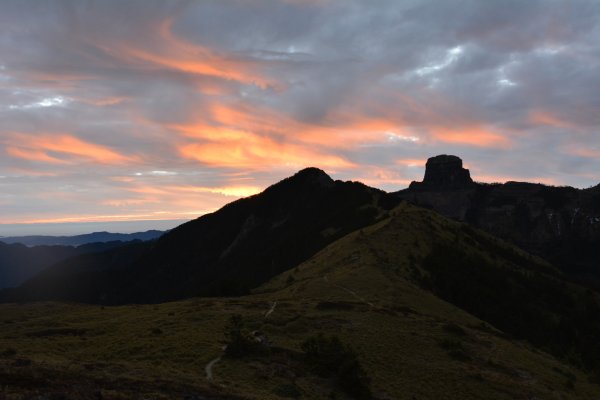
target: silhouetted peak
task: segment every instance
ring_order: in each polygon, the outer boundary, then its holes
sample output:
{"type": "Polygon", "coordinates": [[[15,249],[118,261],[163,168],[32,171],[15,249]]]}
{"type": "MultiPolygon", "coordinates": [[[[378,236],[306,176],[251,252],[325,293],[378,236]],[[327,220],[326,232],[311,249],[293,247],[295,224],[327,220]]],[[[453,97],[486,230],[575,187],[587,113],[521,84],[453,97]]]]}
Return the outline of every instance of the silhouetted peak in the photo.
{"type": "Polygon", "coordinates": [[[288,179],[291,181],[311,184],[315,184],[319,186],[326,187],[332,186],[334,184],[334,180],[322,170],[314,167],[310,167],[301,170],[288,179]]]}
{"type": "Polygon", "coordinates": [[[423,182],[413,182],[410,186],[411,189],[456,189],[468,187],[473,184],[470,174],[468,169],[463,168],[463,161],[459,157],[452,155],[446,155],[444,154],[429,158],[426,164],[426,170],[423,182]]]}

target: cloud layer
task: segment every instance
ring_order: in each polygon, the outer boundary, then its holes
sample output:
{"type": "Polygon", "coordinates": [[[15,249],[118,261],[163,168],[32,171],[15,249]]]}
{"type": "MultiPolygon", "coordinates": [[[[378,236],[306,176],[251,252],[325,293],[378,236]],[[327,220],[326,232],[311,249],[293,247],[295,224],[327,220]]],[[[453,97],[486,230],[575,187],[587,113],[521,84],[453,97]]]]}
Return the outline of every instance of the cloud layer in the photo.
{"type": "Polygon", "coordinates": [[[477,181],[525,180],[585,187],[599,183],[600,157],[600,4],[596,1],[477,1],[351,1],[347,0],[227,1],[5,1],[0,3],[0,219],[1,223],[189,218],[214,209],[236,197],[251,194],[305,166],[319,166],[338,179],[354,179],[389,190],[397,190],[423,175],[423,162],[431,155],[450,153],[462,156],[477,181]]]}

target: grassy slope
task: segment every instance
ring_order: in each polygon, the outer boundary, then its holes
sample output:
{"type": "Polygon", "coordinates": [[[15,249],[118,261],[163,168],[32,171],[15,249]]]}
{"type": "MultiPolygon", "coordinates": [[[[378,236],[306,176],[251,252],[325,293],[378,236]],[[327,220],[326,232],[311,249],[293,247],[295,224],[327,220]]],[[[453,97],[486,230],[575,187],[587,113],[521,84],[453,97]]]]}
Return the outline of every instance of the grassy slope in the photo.
{"type": "MultiPolygon", "coordinates": [[[[228,317],[235,313],[242,314],[253,329],[264,331],[275,345],[297,351],[303,339],[318,332],[338,335],[358,352],[361,362],[371,378],[374,392],[379,398],[408,399],[600,399],[600,386],[590,384],[582,373],[521,342],[510,341],[499,331],[416,286],[409,277],[435,241],[451,241],[461,226],[426,210],[401,205],[393,216],[373,226],[351,234],[327,247],[308,261],[274,279],[250,296],[228,299],[201,299],[147,306],[105,307],[46,303],[0,306],[0,385],[7,398],[20,398],[37,393],[69,393],[72,398],[98,398],[93,393],[99,390],[105,398],[181,398],[187,395],[233,396],[260,399],[277,399],[283,386],[294,384],[305,398],[326,400],[335,391],[338,398],[345,398],[330,382],[314,377],[291,356],[284,354],[240,360],[223,360],[214,366],[214,381],[208,383],[204,374],[204,365],[221,353],[223,327],[228,317]],[[276,310],[265,319],[265,313],[276,300],[276,310]]],[[[481,251],[464,243],[464,251],[481,251]]],[[[540,262],[539,268],[554,272],[540,262]]]]}

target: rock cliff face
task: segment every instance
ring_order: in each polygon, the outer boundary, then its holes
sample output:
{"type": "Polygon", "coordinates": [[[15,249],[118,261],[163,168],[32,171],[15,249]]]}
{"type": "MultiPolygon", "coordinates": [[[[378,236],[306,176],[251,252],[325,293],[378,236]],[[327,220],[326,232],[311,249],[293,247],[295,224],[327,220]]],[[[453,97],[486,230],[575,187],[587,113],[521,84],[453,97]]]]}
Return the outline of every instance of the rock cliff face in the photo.
{"type": "Polygon", "coordinates": [[[504,184],[488,184],[474,183],[458,157],[445,155],[431,158],[427,162],[424,182],[413,182],[409,188],[396,193],[401,198],[421,206],[433,209],[449,217],[467,222],[494,235],[511,241],[528,251],[546,258],[567,273],[600,289],[600,185],[593,188],[581,190],[570,187],[556,187],[520,182],[508,182],[504,184]]]}
{"type": "Polygon", "coordinates": [[[441,155],[427,159],[425,176],[423,182],[411,182],[411,189],[416,190],[426,190],[430,189],[441,190],[451,190],[467,188],[473,186],[473,181],[470,176],[470,173],[468,169],[463,168],[463,162],[459,157],[451,155],[441,155]]]}

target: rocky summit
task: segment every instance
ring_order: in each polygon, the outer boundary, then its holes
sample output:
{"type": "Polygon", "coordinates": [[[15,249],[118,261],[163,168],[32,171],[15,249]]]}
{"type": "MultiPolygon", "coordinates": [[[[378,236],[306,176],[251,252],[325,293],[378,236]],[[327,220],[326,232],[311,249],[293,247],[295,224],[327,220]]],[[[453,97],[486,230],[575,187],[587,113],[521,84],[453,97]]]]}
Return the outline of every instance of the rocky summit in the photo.
{"type": "Polygon", "coordinates": [[[435,210],[448,217],[466,222],[491,234],[510,241],[528,251],[545,258],[579,281],[595,288],[600,288],[600,270],[598,266],[598,245],[600,241],[600,192],[597,187],[587,189],[547,186],[539,183],[509,182],[502,184],[477,183],[472,180],[468,170],[463,168],[461,158],[450,155],[440,155],[427,160],[425,176],[422,182],[413,182],[410,187],[395,193],[398,197],[420,206],[435,210]]]}
{"type": "Polygon", "coordinates": [[[473,185],[473,181],[470,176],[470,173],[468,169],[463,168],[463,161],[457,156],[444,154],[429,158],[426,164],[426,170],[423,182],[412,182],[410,188],[414,190],[429,190],[433,189],[437,190],[444,189],[442,190],[462,189],[467,188],[473,185]]]}

